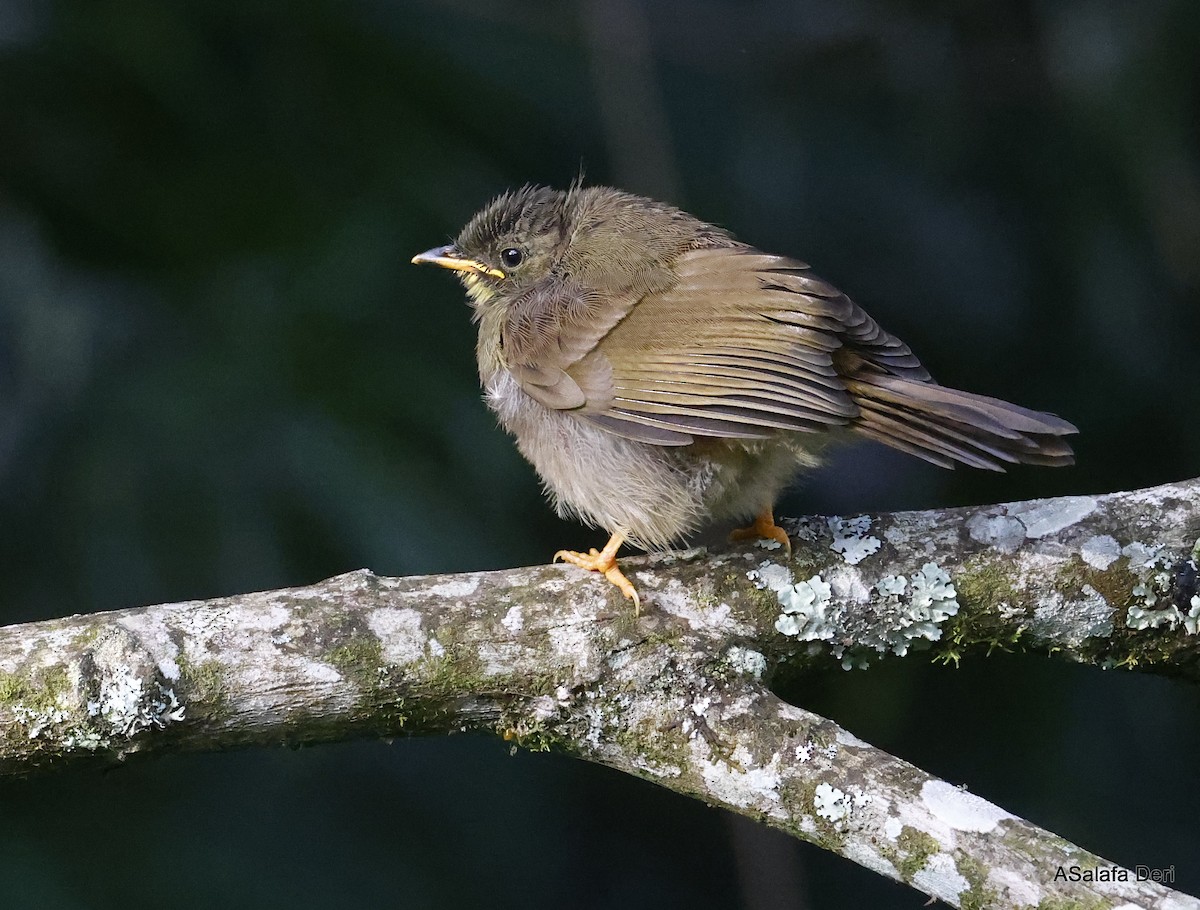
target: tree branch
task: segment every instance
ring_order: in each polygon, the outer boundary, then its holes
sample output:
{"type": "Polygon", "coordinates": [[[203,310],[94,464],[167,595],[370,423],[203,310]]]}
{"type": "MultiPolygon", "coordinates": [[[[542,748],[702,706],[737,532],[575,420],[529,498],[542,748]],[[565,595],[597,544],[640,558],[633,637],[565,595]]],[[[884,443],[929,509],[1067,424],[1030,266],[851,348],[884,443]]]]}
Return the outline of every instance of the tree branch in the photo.
{"type": "Polygon", "coordinates": [[[0,771],[12,775],[90,755],[113,759],[153,751],[310,742],[370,735],[490,730],[531,749],[554,748],[611,766],[763,821],[956,906],[1085,906],[1200,907],[1200,902],[1146,881],[853,737],[832,722],[777,699],[761,680],[780,664],[839,660],[848,665],[923,645],[952,661],[976,647],[1034,648],[1095,665],[1135,667],[1197,679],[1200,599],[1196,592],[1196,541],[1200,534],[1200,482],[1188,482],[1135,492],[986,507],[790,523],[798,544],[791,556],[756,548],[666,554],[624,561],[647,606],[639,618],[606,582],[561,565],[438,577],[380,578],[362,570],[307,587],[30,623],[0,630],[0,771]],[[1099,881],[1055,878],[1060,867],[1100,870],[1099,881]]]}

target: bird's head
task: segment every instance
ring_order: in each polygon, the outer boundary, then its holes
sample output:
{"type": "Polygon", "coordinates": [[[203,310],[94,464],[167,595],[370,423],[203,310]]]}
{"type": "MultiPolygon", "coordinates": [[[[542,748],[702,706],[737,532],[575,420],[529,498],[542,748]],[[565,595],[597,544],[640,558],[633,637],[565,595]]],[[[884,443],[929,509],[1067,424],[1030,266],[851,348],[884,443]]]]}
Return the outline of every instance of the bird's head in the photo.
{"type": "Polygon", "coordinates": [[[527,186],[499,196],[473,217],[452,244],[427,251],[414,257],[413,263],[430,263],[457,271],[474,305],[479,306],[497,295],[509,297],[552,273],[562,259],[569,242],[570,232],[565,193],[545,187],[527,186]]]}
{"type": "Polygon", "coordinates": [[[453,244],[429,250],[414,257],[413,263],[431,263],[457,271],[477,309],[495,298],[500,302],[515,300],[524,290],[548,277],[606,293],[654,290],[670,280],[671,263],[682,253],[695,247],[734,243],[727,233],[674,207],[609,187],[582,187],[578,182],[565,191],[530,185],[497,197],[470,220],[453,244]]]}

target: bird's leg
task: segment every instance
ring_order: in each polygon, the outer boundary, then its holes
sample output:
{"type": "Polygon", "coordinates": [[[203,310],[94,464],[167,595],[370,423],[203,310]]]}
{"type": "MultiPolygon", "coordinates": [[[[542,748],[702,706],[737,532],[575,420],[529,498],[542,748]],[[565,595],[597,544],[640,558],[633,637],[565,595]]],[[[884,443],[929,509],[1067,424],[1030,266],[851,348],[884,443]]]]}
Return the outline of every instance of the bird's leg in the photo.
{"type": "Polygon", "coordinates": [[[772,508],[768,506],[758,515],[750,526],[733,530],[728,538],[732,541],[752,539],[767,539],[774,540],[782,544],[788,554],[791,554],[791,544],[788,535],[782,528],[775,524],[772,508]]]}
{"type": "Polygon", "coordinates": [[[572,551],[561,550],[555,553],[554,561],[559,559],[586,570],[600,572],[628,598],[633,601],[635,608],[635,617],[640,611],[640,599],[632,584],[619,569],[616,563],[616,553],[624,542],[624,536],[614,532],[602,551],[592,548],[588,554],[572,551]]]}

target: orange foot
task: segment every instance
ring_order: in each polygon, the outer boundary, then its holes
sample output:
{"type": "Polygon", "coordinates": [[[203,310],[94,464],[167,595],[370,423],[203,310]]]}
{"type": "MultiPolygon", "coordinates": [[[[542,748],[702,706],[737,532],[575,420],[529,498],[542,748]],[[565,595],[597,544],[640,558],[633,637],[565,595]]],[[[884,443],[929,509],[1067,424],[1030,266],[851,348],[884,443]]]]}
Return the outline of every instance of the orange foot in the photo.
{"type": "Polygon", "coordinates": [[[572,551],[561,550],[555,553],[554,560],[561,560],[589,571],[602,572],[607,580],[618,588],[626,598],[633,601],[635,608],[635,616],[640,613],[640,599],[634,587],[617,566],[615,556],[624,541],[623,535],[614,534],[601,552],[592,547],[588,554],[572,551]]]}
{"type": "Polygon", "coordinates": [[[777,541],[782,544],[789,556],[791,552],[791,545],[790,540],[786,532],[774,522],[772,508],[767,508],[757,516],[752,525],[732,531],[729,537],[730,541],[737,541],[751,539],[769,539],[777,541]]]}

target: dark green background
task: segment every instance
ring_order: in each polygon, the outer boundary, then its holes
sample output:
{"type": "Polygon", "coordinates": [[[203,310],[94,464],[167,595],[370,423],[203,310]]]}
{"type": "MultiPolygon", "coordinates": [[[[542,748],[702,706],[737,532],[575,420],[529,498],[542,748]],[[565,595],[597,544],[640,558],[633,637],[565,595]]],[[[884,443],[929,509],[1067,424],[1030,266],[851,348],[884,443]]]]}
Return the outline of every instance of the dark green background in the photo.
{"type": "MultiPolygon", "coordinates": [[[[0,2],[0,620],[7,622],[299,584],[362,566],[395,575],[542,563],[557,547],[598,545],[601,534],[554,520],[535,479],[479,401],[468,312],[456,281],[407,259],[447,238],[496,191],[528,181],[563,185],[577,174],[668,199],[766,249],[804,257],[910,343],[941,381],[1061,413],[1079,425],[1078,468],[994,476],[939,470],[870,445],[844,451],[787,500],[785,514],[917,508],[1131,488],[1200,474],[1200,63],[1200,5],[1193,0],[700,2],[494,3],[0,2]]],[[[82,770],[0,785],[0,908],[247,907],[920,907],[924,898],[811,847],[604,769],[472,736],[156,759],[105,773],[82,770]]],[[[1200,750],[1196,691],[1157,679],[1064,666],[1036,656],[972,658],[959,670],[930,667],[920,656],[848,674],[833,666],[787,694],[868,739],[1118,862],[1177,867],[1178,887],[1200,893],[1195,757],[1200,750]]]]}

